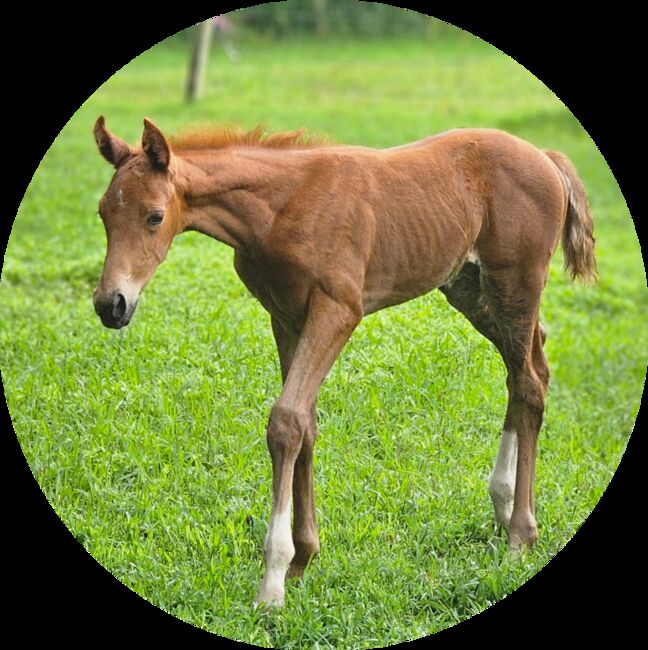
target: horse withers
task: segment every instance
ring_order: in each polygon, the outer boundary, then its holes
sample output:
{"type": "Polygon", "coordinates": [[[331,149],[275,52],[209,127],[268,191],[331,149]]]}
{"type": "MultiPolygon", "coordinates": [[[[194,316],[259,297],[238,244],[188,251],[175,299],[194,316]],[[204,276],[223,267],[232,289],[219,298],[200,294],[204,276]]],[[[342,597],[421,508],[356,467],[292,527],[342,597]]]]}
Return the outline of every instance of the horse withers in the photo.
{"type": "Polygon", "coordinates": [[[363,316],[438,288],[499,351],[507,368],[508,402],[500,447],[488,487],[498,521],[508,528],[509,544],[516,549],[532,546],[537,537],[533,492],[537,436],[542,423],[549,373],[543,350],[545,334],[539,319],[539,305],[552,255],[562,237],[566,268],[573,278],[595,279],[593,224],[583,185],[570,161],[562,153],[539,150],[524,140],[495,129],[458,129],[384,151],[354,146],[339,146],[304,136],[303,131],[265,135],[263,130],[204,129],[168,139],[151,121],[145,119],[141,147],[134,148],[109,132],[102,116],[93,130],[101,155],[117,169],[98,207],[107,233],[107,256],[94,296],[95,309],[106,327],[121,328],[130,322],[141,291],[165,257],[175,236],[187,230],[199,231],[235,248],[234,268],[245,285],[270,314],[283,377],[283,390],[271,410],[266,436],[273,467],[273,498],[269,528],[265,541],[265,571],[256,602],[282,606],[286,576],[300,576],[319,548],[314,499],[313,452],[317,432],[316,399],[322,381],[363,316]]]}

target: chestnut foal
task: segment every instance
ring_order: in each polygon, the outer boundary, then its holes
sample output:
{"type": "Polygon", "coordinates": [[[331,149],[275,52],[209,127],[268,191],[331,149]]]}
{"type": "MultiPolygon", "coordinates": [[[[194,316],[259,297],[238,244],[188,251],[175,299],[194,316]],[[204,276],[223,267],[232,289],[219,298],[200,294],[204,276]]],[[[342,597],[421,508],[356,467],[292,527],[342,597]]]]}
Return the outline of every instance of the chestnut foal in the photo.
{"type": "Polygon", "coordinates": [[[102,156],[117,169],[99,207],[109,240],[104,268],[94,295],[95,308],[105,326],[119,329],[129,323],[142,290],[178,234],[189,229],[201,232],[235,248],[234,266],[241,280],[270,314],[281,366],[284,387],[270,414],[266,435],[273,466],[273,500],[269,528],[265,541],[265,571],[256,602],[282,606],[285,576],[299,576],[319,548],[314,502],[312,458],[316,435],[316,397],[322,381],[363,316],[438,288],[499,351],[506,365],[509,397],[501,444],[489,485],[497,520],[508,528],[512,548],[530,547],[537,538],[533,493],[537,438],[542,420],[549,373],[543,350],[545,332],[539,321],[539,304],[550,260],[562,235],[566,269],[575,277],[595,278],[593,225],[582,183],[570,161],[562,153],[543,151],[505,132],[483,129],[455,130],[396,148],[381,150],[308,141],[300,132],[264,136],[262,131],[205,130],[169,140],[147,119],[139,149],[111,134],[100,116],[93,132],[102,156]],[[295,507],[291,533],[291,504],[295,507]]]}

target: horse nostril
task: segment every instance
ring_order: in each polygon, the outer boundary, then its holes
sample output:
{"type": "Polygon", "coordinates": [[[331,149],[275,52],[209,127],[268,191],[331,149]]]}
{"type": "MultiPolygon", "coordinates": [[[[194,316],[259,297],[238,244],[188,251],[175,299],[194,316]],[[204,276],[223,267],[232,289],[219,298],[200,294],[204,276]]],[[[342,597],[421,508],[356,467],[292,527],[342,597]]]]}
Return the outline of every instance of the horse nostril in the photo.
{"type": "Polygon", "coordinates": [[[122,294],[118,293],[115,297],[113,301],[112,316],[117,320],[122,319],[126,312],[126,299],[122,294]]]}

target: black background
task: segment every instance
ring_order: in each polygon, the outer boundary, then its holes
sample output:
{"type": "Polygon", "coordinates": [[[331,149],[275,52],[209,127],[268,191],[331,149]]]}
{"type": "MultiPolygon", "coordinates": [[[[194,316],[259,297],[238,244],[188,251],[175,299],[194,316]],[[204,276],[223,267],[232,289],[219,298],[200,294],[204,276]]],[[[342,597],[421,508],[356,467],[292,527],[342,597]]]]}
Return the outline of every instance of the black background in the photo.
{"type": "MultiPolygon", "coordinates": [[[[108,77],[142,51],[189,24],[240,5],[219,3],[195,9],[193,16],[170,5],[148,5],[149,13],[134,14],[133,3],[114,3],[71,11],[60,6],[12,8],[13,19],[5,21],[3,66],[4,78],[3,188],[6,210],[2,219],[4,249],[8,229],[32,175],[44,153],[74,111],[108,77]]],[[[67,643],[72,646],[96,642],[121,643],[128,647],[156,641],[217,644],[222,640],[170,617],[126,589],[88,555],[53,513],[29,471],[7,418],[2,428],[3,527],[5,612],[4,637],[29,642],[67,643]]],[[[542,571],[512,595],[477,617],[432,637],[432,643],[465,641],[501,647],[534,643],[584,643],[602,641],[610,634],[618,644],[633,639],[642,626],[640,606],[645,602],[645,541],[639,528],[646,520],[645,496],[639,484],[640,430],[634,433],[619,470],[597,508],[566,548],[542,571]]],[[[645,174],[645,110],[638,95],[645,78],[645,56],[640,56],[642,21],[617,3],[615,13],[591,11],[571,14],[564,5],[519,5],[517,12],[492,8],[451,13],[435,6],[434,14],[486,39],[524,65],[556,92],[594,138],[616,176],[636,222],[642,217],[639,188],[645,174]]]]}

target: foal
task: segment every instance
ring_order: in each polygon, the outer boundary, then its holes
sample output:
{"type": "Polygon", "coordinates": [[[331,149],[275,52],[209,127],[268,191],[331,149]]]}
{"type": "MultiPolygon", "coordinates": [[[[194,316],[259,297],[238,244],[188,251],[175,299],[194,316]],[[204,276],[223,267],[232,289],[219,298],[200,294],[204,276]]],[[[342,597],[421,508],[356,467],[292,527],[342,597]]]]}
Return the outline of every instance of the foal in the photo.
{"type": "Polygon", "coordinates": [[[265,547],[265,571],[256,602],[283,605],[285,576],[299,576],[319,548],[314,502],[312,457],[316,435],[316,397],[322,381],[363,316],[438,288],[499,351],[506,365],[509,398],[500,448],[489,486],[497,520],[507,528],[512,548],[530,547],[537,538],[533,493],[537,438],[542,420],[549,373],[543,351],[544,331],[539,321],[539,304],[550,260],[562,235],[566,269],[575,277],[595,278],[593,226],[583,186],[572,164],[562,153],[543,151],[505,132],[483,129],[455,130],[386,151],[307,141],[300,132],[264,136],[262,131],[202,131],[169,141],[156,126],[146,119],[140,148],[134,148],[110,133],[100,116],[93,130],[101,155],[117,169],[99,207],[109,242],[102,274],[94,294],[94,306],[105,327],[121,328],[130,322],[141,291],[165,257],[175,235],[190,229],[201,232],[235,248],[234,266],[241,280],[270,314],[281,365],[283,389],[270,414],[266,435],[273,466],[273,503],[265,547]],[[291,534],[291,504],[295,506],[291,534]]]}

